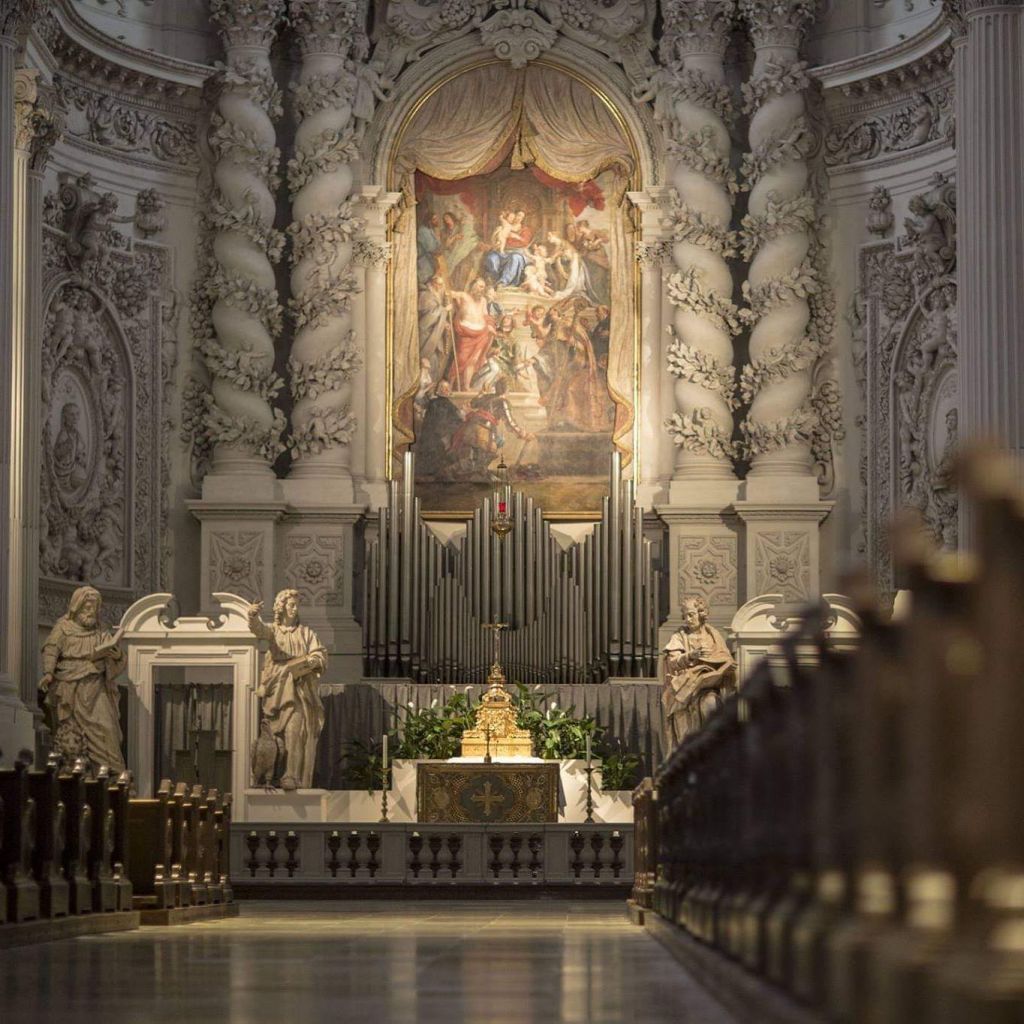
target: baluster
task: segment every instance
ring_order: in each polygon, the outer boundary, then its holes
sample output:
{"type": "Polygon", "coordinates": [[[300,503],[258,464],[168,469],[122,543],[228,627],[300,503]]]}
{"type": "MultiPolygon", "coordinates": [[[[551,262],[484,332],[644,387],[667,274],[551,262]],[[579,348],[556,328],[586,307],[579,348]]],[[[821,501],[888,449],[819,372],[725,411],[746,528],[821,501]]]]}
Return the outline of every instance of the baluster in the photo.
{"type": "Polygon", "coordinates": [[[279,845],[279,837],[276,830],[269,830],[266,835],[265,844],[268,855],[266,865],[270,877],[274,877],[277,868],[276,855],[276,851],[279,845]]]}
{"type": "Polygon", "coordinates": [[[293,830],[289,830],[286,834],[284,843],[287,854],[285,865],[287,871],[288,877],[293,877],[295,872],[299,866],[299,862],[297,858],[300,842],[298,835],[293,830]]]}
{"type": "MultiPolygon", "coordinates": [[[[257,854],[261,843],[260,837],[255,830],[248,832],[246,839],[246,845],[249,851],[250,856],[247,865],[250,871],[251,877],[255,878],[260,864],[257,854]]],[[[172,871],[172,879],[176,873],[172,871]]]]}
{"type": "Polygon", "coordinates": [[[375,831],[371,830],[367,838],[367,849],[369,857],[366,866],[370,877],[373,878],[380,866],[378,858],[381,842],[380,834],[375,831]]]}
{"type": "Polygon", "coordinates": [[[332,830],[329,834],[326,841],[326,845],[330,855],[327,862],[327,867],[330,872],[332,877],[336,879],[341,863],[338,856],[341,848],[341,838],[340,833],[336,830],[332,830]]]}
{"type": "Polygon", "coordinates": [[[359,856],[358,856],[362,843],[360,835],[357,830],[351,830],[347,838],[346,843],[349,853],[349,859],[347,863],[347,867],[352,878],[356,877],[360,867],[359,856]]]}
{"type": "Polygon", "coordinates": [[[447,844],[450,856],[450,869],[453,880],[455,879],[462,867],[462,863],[459,857],[462,846],[462,840],[460,835],[456,834],[452,834],[448,837],[447,844]]]}
{"type": "Polygon", "coordinates": [[[419,832],[413,831],[409,837],[408,846],[410,853],[409,867],[414,877],[418,879],[422,865],[420,858],[420,854],[423,847],[423,839],[419,832]]]}

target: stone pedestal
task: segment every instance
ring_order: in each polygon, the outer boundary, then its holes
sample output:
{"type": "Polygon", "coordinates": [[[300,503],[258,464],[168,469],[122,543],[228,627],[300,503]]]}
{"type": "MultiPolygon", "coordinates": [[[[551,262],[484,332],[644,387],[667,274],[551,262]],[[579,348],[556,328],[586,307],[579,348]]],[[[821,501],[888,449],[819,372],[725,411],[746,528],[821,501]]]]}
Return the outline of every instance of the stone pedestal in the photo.
{"type": "Polygon", "coordinates": [[[284,480],[278,485],[286,500],[243,505],[237,502],[194,501],[188,504],[192,513],[202,524],[201,561],[202,611],[210,611],[214,592],[230,592],[251,601],[262,600],[269,610],[278,591],[289,587],[300,592],[301,619],[319,635],[331,658],[329,671],[332,678],[347,678],[362,672],[362,632],[353,615],[353,570],[356,559],[355,527],[364,511],[362,506],[325,504],[305,488],[309,481],[284,480]]]}
{"type": "Polygon", "coordinates": [[[682,601],[689,597],[701,597],[708,602],[711,623],[721,628],[727,625],[741,599],[740,593],[738,520],[730,505],[726,504],[719,510],[712,508],[696,510],[692,507],[664,506],[655,509],[669,528],[667,567],[669,578],[669,614],[659,632],[662,645],[682,624],[682,601]]]}
{"type": "MultiPolygon", "coordinates": [[[[363,506],[349,505],[324,506],[300,502],[296,497],[276,529],[276,573],[277,589],[287,587],[299,590],[302,620],[316,632],[330,654],[329,676],[334,679],[358,677],[362,672],[362,630],[354,618],[353,597],[353,579],[356,556],[356,524],[364,512],[363,506]]],[[[284,480],[286,495],[292,498],[295,479],[284,480]]]]}
{"type": "Polygon", "coordinates": [[[244,803],[243,814],[239,820],[287,824],[320,823],[327,821],[328,791],[320,789],[305,789],[289,792],[279,791],[267,792],[261,789],[245,789],[243,799],[244,803]]]}
{"type": "Polygon", "coordinates": [[[743,576],[741,596],[745,601],[764,594],[780,594],[783,601],[797,605],[816,599],[820,593],[820,550],[819,527],[834,505],[830,502],[812,501],[805,504],[772,504],[749,501],[735,502],[735,511],[743,525],[743,576]]]}
{"type": "Polygon", "coordinates": [[[187,503],[189,509],[202,525],[200,589],[202,612],[212,609],[212,595],[216,592],[232,593],[251,601],[263,601],[268,608],[272,607],[276,589],[276,525],[283,517],[286,507],[282,501],[239,503],[237,491],[233,501],[208,500],[204,481],[204,499],[187,503]]]}

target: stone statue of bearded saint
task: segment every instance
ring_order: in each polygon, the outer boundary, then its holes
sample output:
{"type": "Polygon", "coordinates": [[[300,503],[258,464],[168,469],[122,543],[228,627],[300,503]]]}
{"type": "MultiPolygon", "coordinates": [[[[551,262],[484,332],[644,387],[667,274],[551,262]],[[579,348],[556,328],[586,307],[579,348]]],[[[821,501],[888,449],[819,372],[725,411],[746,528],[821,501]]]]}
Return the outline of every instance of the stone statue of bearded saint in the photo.
{"type": "Polygon", "coordinates": [[[666,656],[663,700],[668,748],[676,746],[688,735],[698,730],[736,684],[736,664],[720,632],[707,624],[709,609],[703,598],[691,598],[683,602],[683,625],[670,639],[664,650],[666,656]]]}
{"type": "Polygon", "coordinates": [[[275,599],[273,625],[261,621],[262,602],[252,604],[248,611],[249,626],[254,635],[269,642],[257,691],[261,701],[260,740],[272,738],[280,751],[284,766],[280,773],[280,785],[285,791],[312,787],[316,748],[325,717],[319,693],[319,680],[326,667],[328,655],[315,633],[298,621],[299,594],[294,590],[282,590],[275,599]]]}
{"type": "Polygon", "coordinates": [[[90,585],[75,590],[71,597],[67,613],[53,627],[42,649],[42,665],[44,672],[39,685],[53,709],[54,749],[69,764],[82,757],[91,775],[103,766],[115,774],[126,770],[121,748],[122,739],[116,678],[125,668],[127,657],[116,644],[114,635],[99,628],[99,617],[102,601],[100,593],[90,585]]]}

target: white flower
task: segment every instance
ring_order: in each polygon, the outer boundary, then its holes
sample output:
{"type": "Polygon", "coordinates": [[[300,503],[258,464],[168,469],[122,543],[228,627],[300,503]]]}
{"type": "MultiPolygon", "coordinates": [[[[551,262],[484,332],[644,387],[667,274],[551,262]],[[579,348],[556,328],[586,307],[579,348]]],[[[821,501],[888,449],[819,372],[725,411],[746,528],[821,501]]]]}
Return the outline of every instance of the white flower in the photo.
{"type": "Polygon", "coordinates": [[[430,707],[432,708],[436,708],[437,707],[439,702],[437,698],[434,698],[431,703],[430,707]]]}

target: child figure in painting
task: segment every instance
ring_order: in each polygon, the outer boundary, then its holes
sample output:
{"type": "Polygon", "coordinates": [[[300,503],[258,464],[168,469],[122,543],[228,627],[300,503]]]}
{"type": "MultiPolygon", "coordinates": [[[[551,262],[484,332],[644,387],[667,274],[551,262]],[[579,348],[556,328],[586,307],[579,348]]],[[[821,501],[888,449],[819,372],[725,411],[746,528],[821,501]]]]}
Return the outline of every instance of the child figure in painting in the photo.
{"type": "Polygon", "coordinates": [[[492,233],[491,241],[492,249],[498,253],[504,254],[509,237],[517,228],[517,218],[514,212],[504,209],[499,215],[499,223],[492,233]]]}
{"type": "Polygon", "coordinates": [[[544,297],[551,297],[553,293],[547,279],[547,271],[549,260],[542,250],[543,246],[533,246],[524,253],[527,262],[524,272],[523,280],[521,284],[522,289],[529,294],[544,297]]]}

